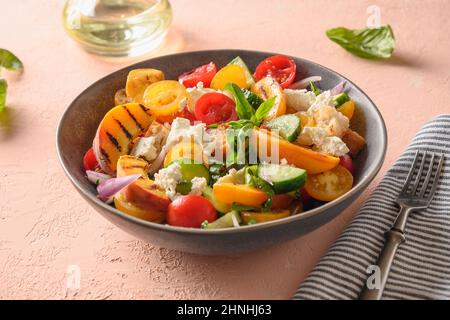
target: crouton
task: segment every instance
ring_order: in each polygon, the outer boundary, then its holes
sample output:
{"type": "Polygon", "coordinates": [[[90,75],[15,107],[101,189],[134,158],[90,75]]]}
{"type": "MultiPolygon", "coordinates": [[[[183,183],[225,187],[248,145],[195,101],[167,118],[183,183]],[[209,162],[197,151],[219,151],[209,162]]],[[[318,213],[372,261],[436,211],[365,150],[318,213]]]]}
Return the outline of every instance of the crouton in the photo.
{"type": "Polygon", "coordinates": [[[344,132],[344,133],[342,137],[343,142],[346,144],[349,149],[349,153],[352,157],[356,157],[361,150],[362,150],[365,145],[365,139],[360,135],[356,132],[350,129],[349,129],[344,132]]]}

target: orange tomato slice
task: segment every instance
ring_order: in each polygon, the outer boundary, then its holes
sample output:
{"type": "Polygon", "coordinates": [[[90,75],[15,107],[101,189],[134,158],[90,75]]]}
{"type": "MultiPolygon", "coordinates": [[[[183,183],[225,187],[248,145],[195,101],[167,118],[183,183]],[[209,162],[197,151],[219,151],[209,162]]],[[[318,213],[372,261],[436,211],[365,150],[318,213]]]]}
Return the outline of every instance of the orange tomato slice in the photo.
{"type": "Polygon", "coordinates": [[[212,80],[210,87],[216,90],[223,90],[225,85],[228,83],[233,83],[242,88],[245,88],[247,85],[247,80],[244,69],[237,65],[230,64],[224,67],[218,71],[212,80]]]}
{"type": "Polygon", "coordinates": [[[170,122],[184,105],[188,105],[190,98],[184,86],[178,82],[173,80],[166,80],[162,81],[156,82],[146,88],[143,95],[143,101],[145,106],[155,115],[157,120],[161,122],[170,122]]]}
{"type": "Polygon", "coordinates": [[[353,176],[347,169],[340,165],[328,171],[313,175],[309,175],[306,183],[304,187],[309,195],[315,199],[322,201],[330,201],[334,200],[347,192],[352,188],[353,182],[353,176]]]}

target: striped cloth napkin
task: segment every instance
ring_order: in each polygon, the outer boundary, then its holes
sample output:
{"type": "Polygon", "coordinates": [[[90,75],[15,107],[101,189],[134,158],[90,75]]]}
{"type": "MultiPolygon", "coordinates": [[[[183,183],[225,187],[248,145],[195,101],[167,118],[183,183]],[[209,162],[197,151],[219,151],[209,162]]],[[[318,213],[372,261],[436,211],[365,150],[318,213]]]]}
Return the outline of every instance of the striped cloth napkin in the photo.
{"type": "Polygon", "coordinates": [[[293,299],[357,299],[369,275],[366,271],[369,266],[375,264],[384,244],[384,233],[391,228],[399,210],[395,200],[403,185],[417,149],[426,150],[445,154],[446,158],[435,195],[428,209],[411,212],[406,229],[406,241],[399,248],[395,257],[382,299],[450,299],[450,131],[450,115],[441,115],[428,122],[419,132],[405,152],[388,172],[379,185],[344,232],[333,245],[296,292],[293,299]]]}

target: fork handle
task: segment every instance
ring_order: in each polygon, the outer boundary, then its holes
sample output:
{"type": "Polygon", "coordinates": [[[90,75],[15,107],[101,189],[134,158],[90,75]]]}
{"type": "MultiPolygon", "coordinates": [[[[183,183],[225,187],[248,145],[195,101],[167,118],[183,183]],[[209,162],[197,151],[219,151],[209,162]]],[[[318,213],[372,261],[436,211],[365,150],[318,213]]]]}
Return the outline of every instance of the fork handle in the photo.
{"type": "Polygon", "coordinates": [[[382,251],[378,259],[377,264],[380,270],[380,284],[379,288],[369,289],[366,283],[360,297],[361,300],[380,300],[385,287],[393,260],[399,245],[405,241],[405,235],[400,231],[393,228],[385,233],[386,242],[382,251]]]}

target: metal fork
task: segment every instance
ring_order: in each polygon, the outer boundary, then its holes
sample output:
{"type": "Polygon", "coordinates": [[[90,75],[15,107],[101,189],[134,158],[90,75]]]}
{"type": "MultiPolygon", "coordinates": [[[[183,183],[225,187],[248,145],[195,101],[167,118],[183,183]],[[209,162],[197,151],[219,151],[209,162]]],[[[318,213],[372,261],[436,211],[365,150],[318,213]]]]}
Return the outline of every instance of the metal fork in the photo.
{"type": "Polygon", "coordinates": [[[379,288],[369,289],[366,284],[360,296],[361,300],[369,300],[380,299],[384,290],[393,260],[399,245],[405,241],[405,228],[408,217],[411,212],[415,210],[427,208],[431,201],[436,190],[437,184],[444,160],[444,155],[430,152],[421,152],[417,151],[413,162],[404,185],[396,201],[401,208],[392,228],[385,234],[386,241],[377,263],[380,270],[380,284],[379,288]],[[426,160],[431,153],[431,158],[428,170],[424,170],[426,160]],[[421,182],[425,173],[426,175],[422,184],[421,182]],[[421,160],[419,167],[419,158],[421,160]],[[415,176],[414,183],[413,181],[414,174],[415,176]]]}

